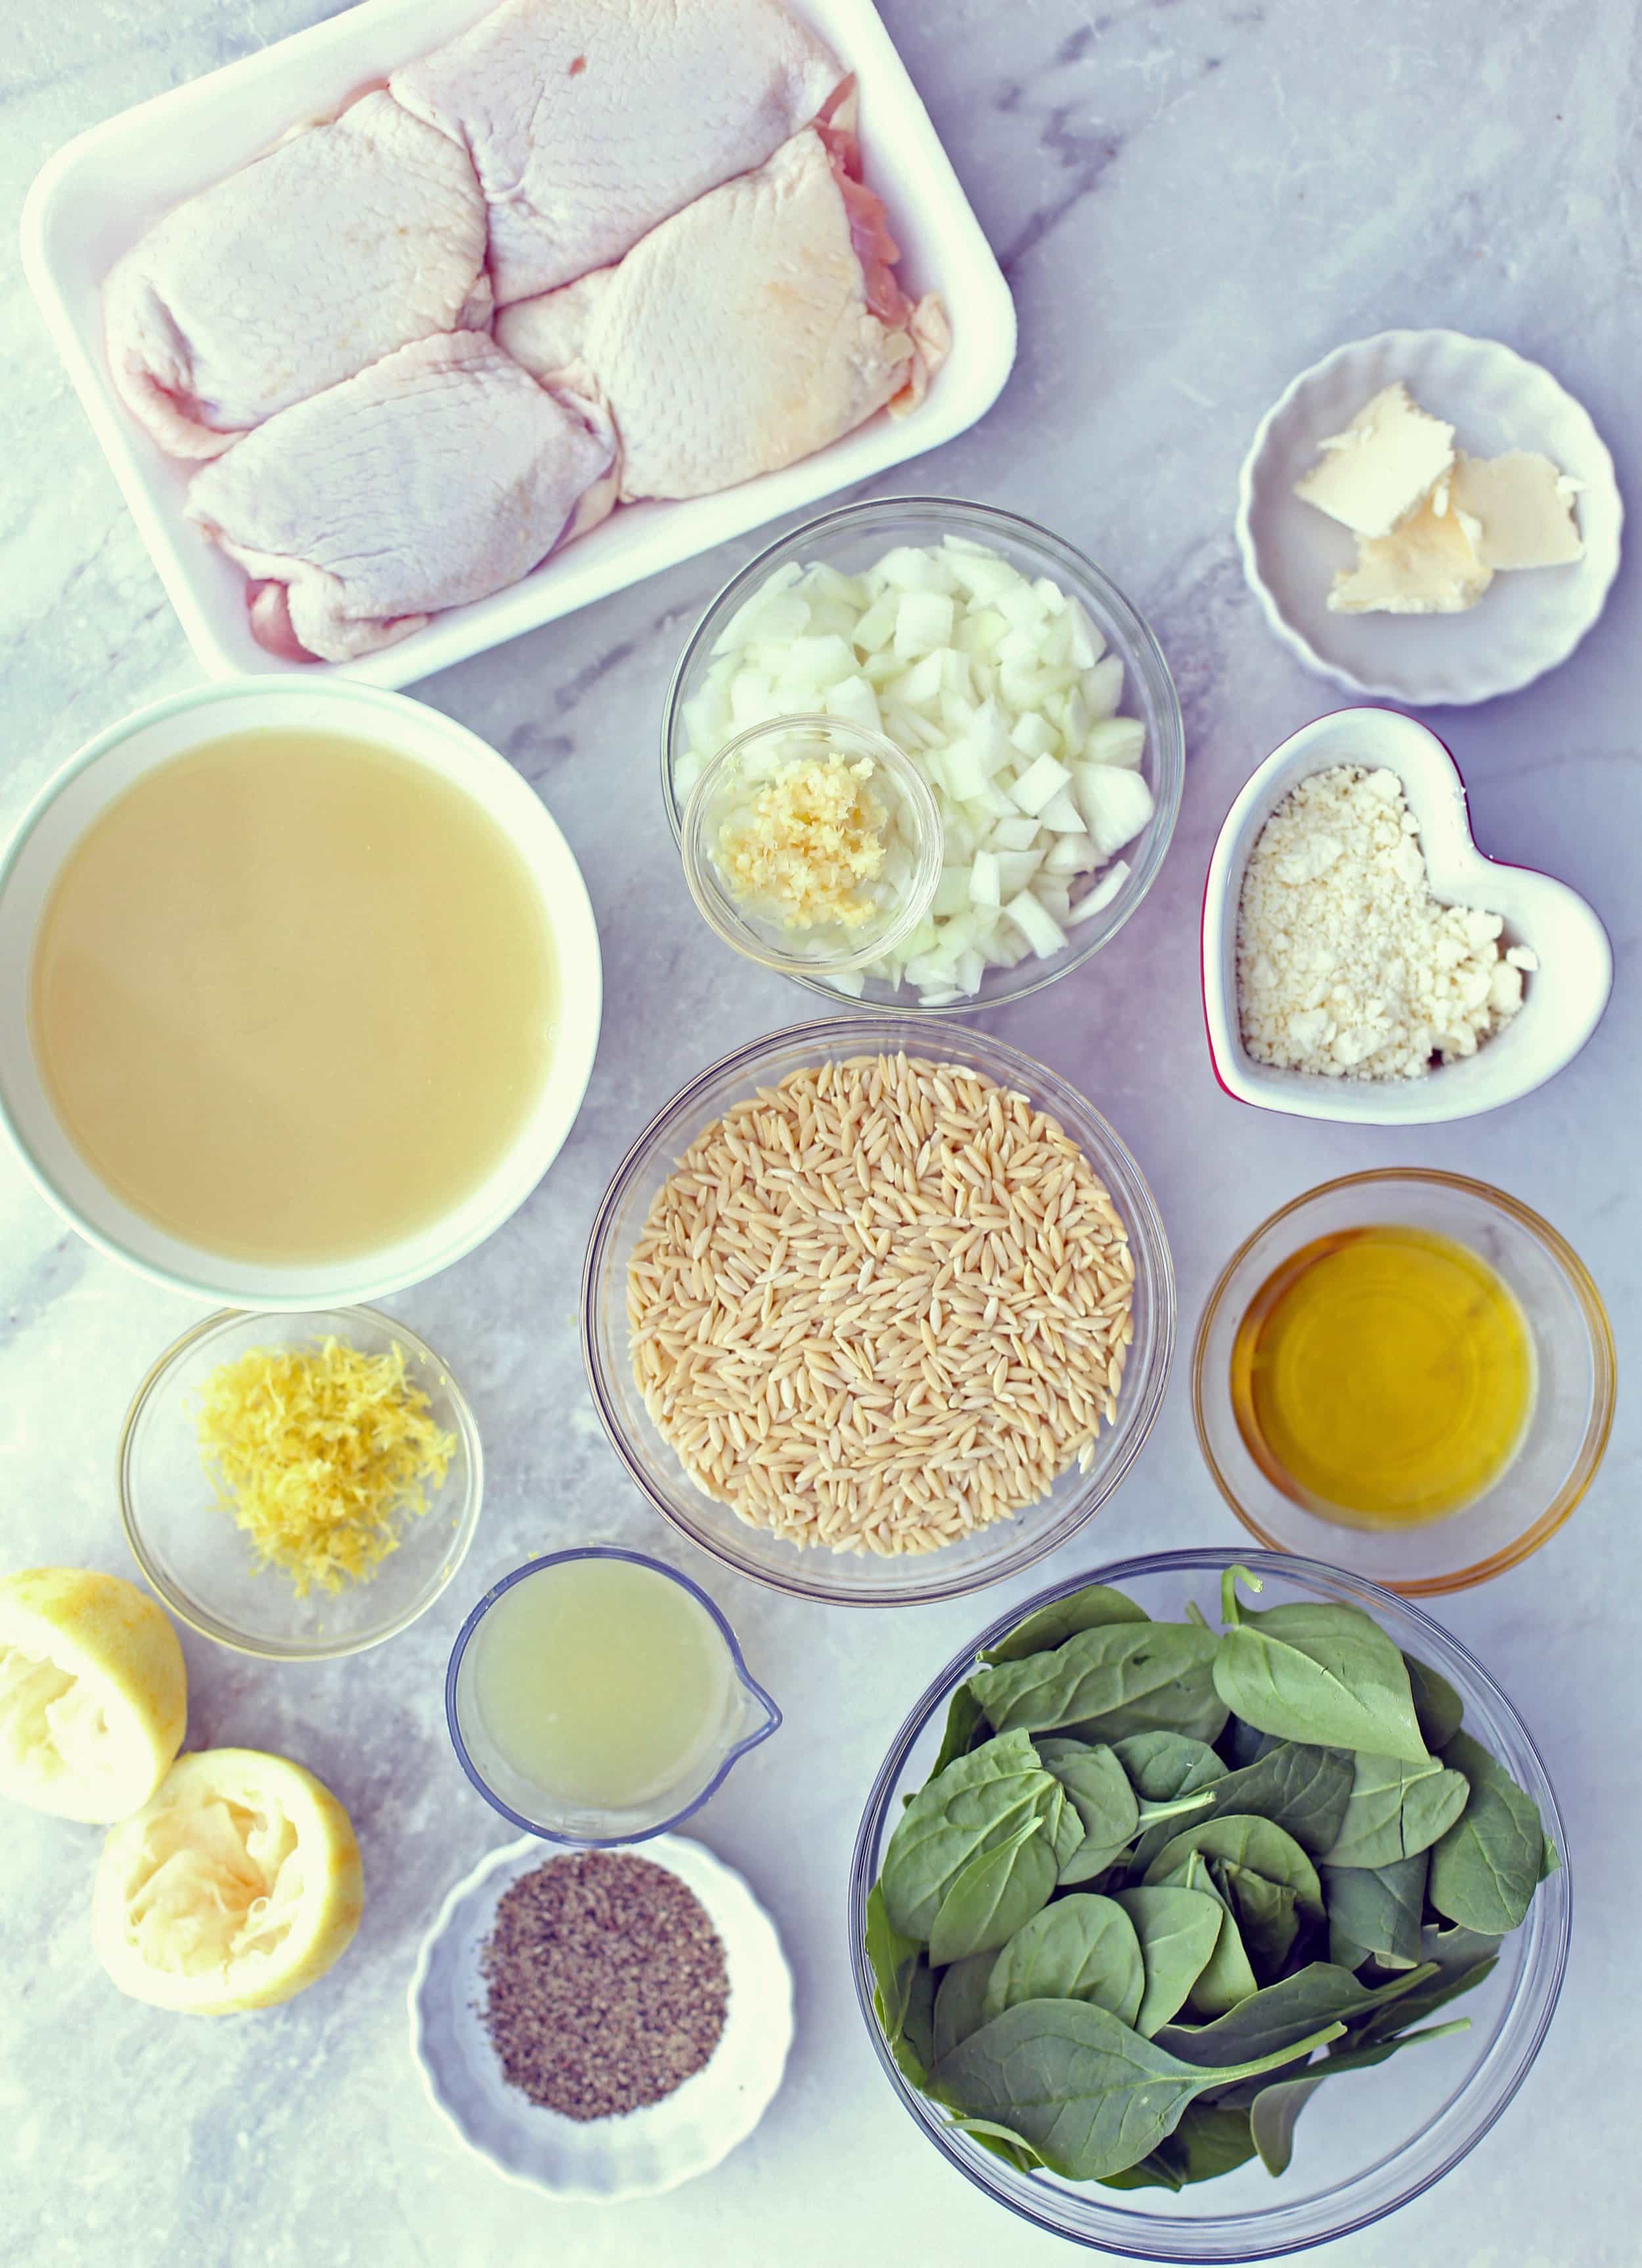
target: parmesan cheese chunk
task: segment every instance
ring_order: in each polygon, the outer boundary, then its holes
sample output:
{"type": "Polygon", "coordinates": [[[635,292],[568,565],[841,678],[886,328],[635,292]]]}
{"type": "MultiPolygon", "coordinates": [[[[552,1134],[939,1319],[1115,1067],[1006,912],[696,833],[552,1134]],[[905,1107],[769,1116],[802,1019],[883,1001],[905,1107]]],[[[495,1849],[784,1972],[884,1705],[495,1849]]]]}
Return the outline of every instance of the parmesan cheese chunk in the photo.
{"type": "Polygon", "coordinates": [[[1583,543],[1572,513],[1572,500],[1581,488],[1543,454],[1513,449],[1495,459],[1481,460],[1459,453],[1451,484],[1452,506],[1477,523],[1475,549],[1483,566],[1492,571],[1513,571],[1573,563],[1583,556],[1583,543]]]}
{"type": "Polygon", "coordinates": [[[1479,558],[1476,546],[1480,531],[1476,519],[1452,505],[1446,485],[1410,519],[1385,538],[1359,539],[1357,567],[1336,575],[1327,601],[1329,611],[1340,613],[1386,612],[1403,615],[1432,615],[1465,611],[1474,605],[1493,580],[1492,569],[1479,558]]]}
{"type": "Polygon", "coordinates": [[[1489,910],[1440,904],[1431,894],[1417,825],[1396,774],[1346,764],[1303,779],[1274,811],[1255,844],[1245,873],[1239,912],[1237,954],[1240,1019],[1244,1046],[1256,1062],[1328,1077],[1378,1079],[1419,1078],[1440,1062],[1473,1055],[1522,1005],[1522,975],[1538,966],[1531,951],[1501,946],[1502,918],[1489,910]]]}
{"type": "Polygon", "coordinates": [[[1365,538],[1385,538],[1421,508],[1454,465],[1454,427],[1419,409],[1401,382],[1384,387],[1359,411],[1345,431],[1323,438],[1317,464],[1296,484],[1295,494],[1365,538]]]}

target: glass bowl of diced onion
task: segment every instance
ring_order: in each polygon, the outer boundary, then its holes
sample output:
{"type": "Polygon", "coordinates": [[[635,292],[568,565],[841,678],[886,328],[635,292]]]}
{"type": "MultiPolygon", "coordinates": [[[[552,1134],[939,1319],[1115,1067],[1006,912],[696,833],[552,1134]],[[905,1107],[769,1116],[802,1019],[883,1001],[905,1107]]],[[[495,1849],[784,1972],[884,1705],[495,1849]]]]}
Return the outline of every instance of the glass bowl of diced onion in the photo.
{"type": "Polygon", "coordinates": [[[876,499],[827,512],[757,553],[718,593],[682,652],[667,698],[661,749],[662,795],[677,840],[690,793],[705,766],[739,733],[777,718],[825,715],[887,737],[924,772],[943,823],[942,865],[928,915],[885,958],[850,970],[786,969],[808,990],[871,1011],[956,1016],[1027,996],[1090,959],[1124,926],[1156,877],[1175,823],[1184,775],[1181,706],[1162,652],[1145,621],[1103,572],[1059,537],[1018,516],[979,504],[912,496],[876,499]]]}

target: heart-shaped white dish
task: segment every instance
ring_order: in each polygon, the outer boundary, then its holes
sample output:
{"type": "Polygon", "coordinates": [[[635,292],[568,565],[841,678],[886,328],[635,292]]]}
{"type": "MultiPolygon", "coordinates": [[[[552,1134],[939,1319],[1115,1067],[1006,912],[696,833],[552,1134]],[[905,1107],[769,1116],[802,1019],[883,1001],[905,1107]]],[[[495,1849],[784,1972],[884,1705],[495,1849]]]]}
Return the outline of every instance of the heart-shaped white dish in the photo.
{"type": "Polygon", "coordinates": [[[631,1851],[677,1876],[703,1906],[724,1947],[731,1991],[724,2032],[708,2065],[663,2100],[625,2115],[582,2123],[538,2106],[507,2083],[479,2012],[484,1993],[478,1959],[504,1892],[522,1875],[573,1855],[531,1836],[494,1850],[449,1894],[423,1943],[409,1994],[413,2050],[432,2102],[461,2140],[504,2175],[558,2201],[611,2203],[663,2193],[712,2169],[753,2131],[780,2084],[793,2030],[792,1982],[774,1926],[741,1877],[693,1837],[660,1835],[631,1851]]]}
{"type": "Polygon", "coordinates": [[[1446,330],[1397,330],[1345,344],[1297,377],[1261,423],[1241,472],[1236,532],[1247,578],[1274,633],[1302,663],[1352,691],[1421,705],[1475,703],[1520,688],[1564,660],[1599,617],[1619,564],[1623,511],[1611,456],[1585,410],[1547,371],[1500,343],[1446,330]],[[1586,553],[1574,565],[1499,574],[1476,606],[1463,614],[1426,617],[1330,614],[1326,604],[1334,573],[1354,563],[1355,541],[1347,530],[1294,495],[1294,482],[1314,464],[1323,437],[1340,432],[1373,394],[1400,379],[1423,409],[1454,424],[1457,445],[1487,456],[1515,447],[1543,453],[1583,486],[1576,506],[1586,553]]]}
{"type": "Polygon", "coordinates": [[[1612,984],[1612,954],[1607,933],[1593,909],[1565,883],[1535,871],[1495,861],[1478,850],[1471,831],[1464,783],[1448,749],[1424,724],[1394,711],[1360,706],[1325,716],[1295,733],[1256,769],[1226,817],[1211,861],[1202,913],[1202,971],[1205,1020],[1214,1073],[1226,1093],[1250,1105],[1317,1120],[1408,1126],[1469,1117],[1518,1099],[1555,1075],[1584,1047],[1602,1015],[1612,984]],[[1484,909],[1504,916],[1506,943],[1530,947],[1541,965],[1527,980],[1521,1011],[1472,1057],[1441,1065],[1422,1079],[1403,1081],[1351,1080],[1265,1066],[1250,1058],[1241,1038],[1236,965],[1237,927],[1245,866],[1267,818],[1300,778],[1344,762],[1395,771],[1418,826],[1432,893],[1439,901],[1484,909]]]}

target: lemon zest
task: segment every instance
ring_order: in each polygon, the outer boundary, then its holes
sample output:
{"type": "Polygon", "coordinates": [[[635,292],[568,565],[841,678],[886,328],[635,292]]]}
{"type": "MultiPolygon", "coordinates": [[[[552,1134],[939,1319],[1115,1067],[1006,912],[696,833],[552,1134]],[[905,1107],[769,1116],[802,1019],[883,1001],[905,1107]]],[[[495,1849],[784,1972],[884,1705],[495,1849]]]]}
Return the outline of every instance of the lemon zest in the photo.
{"type": "Polygon", "coordinates": [[[370,1577],[400,1543],[403,1525],[428,1509],[429,1491],[444,1484],[456,1438],[434,1422],[427,1395],[408,1379],[400,1346],[374,1357],[331,1336],[320,1347],[255,1348],[217,1369],[206,1382],[197,1421],[199,1447],[219,1502],[254,1543],[260,1569],[275,1565],[290,1576],[299,1598],[315,1585],[330,1593],[370,1577]]]}

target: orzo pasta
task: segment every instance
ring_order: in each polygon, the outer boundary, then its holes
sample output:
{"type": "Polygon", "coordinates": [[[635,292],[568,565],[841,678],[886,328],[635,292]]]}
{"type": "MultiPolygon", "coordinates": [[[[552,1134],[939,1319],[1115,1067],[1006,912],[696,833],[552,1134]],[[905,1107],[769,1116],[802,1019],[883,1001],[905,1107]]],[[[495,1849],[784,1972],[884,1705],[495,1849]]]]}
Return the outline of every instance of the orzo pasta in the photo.
{"type": "Polygon", "coordinates": [[[696,1484],[750,1523],[802,1544],[892,1555],[937,1548],[1039,1500],[1074,1461],[1087,1469],[1101,1422],[1111,1423],[1132,1329],[1133,1256],[1109,1196],[1071,1138],[1028,1100],[970,1069],[898,1055],[822,1063],[738,1104],[702,1131],[656,1196],[630,1265],[628,1305],[634,1373],[651,1415],[696,1484]]]}

